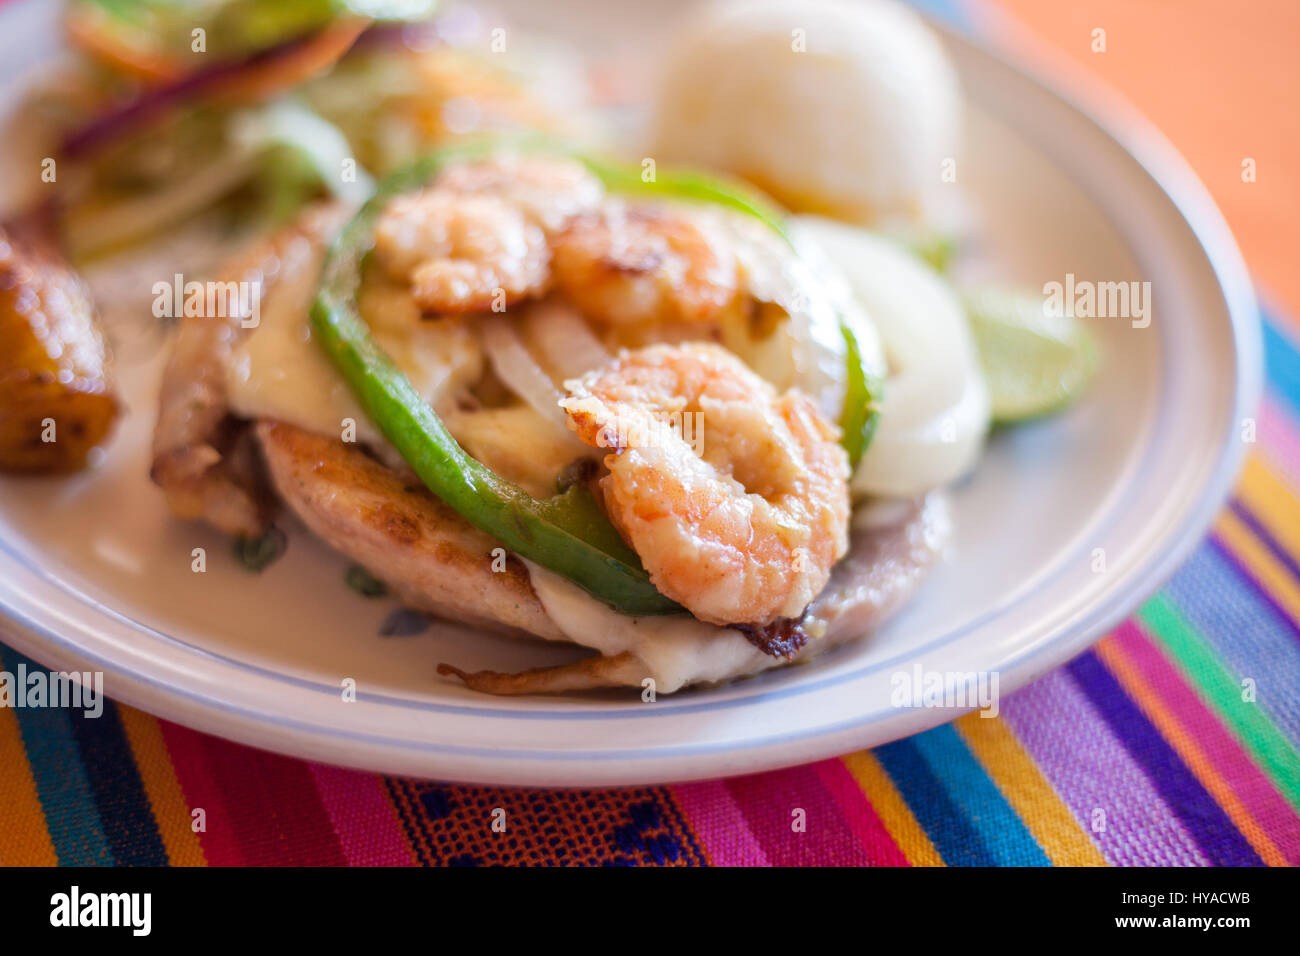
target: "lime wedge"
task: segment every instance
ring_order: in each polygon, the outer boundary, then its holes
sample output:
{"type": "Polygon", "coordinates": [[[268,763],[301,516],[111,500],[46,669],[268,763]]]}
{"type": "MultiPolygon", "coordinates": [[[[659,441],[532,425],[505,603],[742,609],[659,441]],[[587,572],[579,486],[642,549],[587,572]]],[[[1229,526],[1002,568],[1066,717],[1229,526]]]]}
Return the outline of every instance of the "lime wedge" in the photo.
{"type": "Polygon", "coordinates": [[[963,297],[991,397],[993,418],[996,423],[1012,423],[1044,415],[1060,409],[1077,398],[1097,368],[1097,346],[1086,328],[1074,317],[1047,313],[1042,296],[1009,287],[991,286],[967,292],[963,297]]]}

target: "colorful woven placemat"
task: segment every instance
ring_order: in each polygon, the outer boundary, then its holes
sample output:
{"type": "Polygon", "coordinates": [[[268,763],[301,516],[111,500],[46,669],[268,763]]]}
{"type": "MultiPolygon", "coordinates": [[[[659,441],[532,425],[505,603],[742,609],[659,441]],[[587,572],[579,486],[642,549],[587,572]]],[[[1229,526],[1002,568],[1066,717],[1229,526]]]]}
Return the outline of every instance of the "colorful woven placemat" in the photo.
{"type": "MultiPolygon", "coordinates": [[[[1296,324],[1267,316],[1268,391],[1257,422],[1257,441],[1234,497],[1208,538],[1168,586],[1094,649],[1006,699],[996,720],[976,716],[870,751],[782,771],[689,785],[612,791],[552,792],[431,784],[331,768],[255,751],[111,703],[99,720],[64,710],[0,709],[0,864],[541,864],[1284,865],[1300,863],[1300,363],[1296,324]],[[497,807],[508,813],[505,834],[490,828],[497,807]],[[205,832],[191,829],[193,808],[204,810],[205,832]],[[795,807],[806,814],[803,833],[790,826],[795,807]]],[[[1295,178],[1300,127],[1294,108],[1300,85],[1290,48],[1300,20],[1290,0],[1258,1],[1228,16],[1206,0],[1170,6],[1150,0],[1080,0],[1068,5],[1001,0],[995,5],[930,0],[918,5],[996,40],[1035,34],[1128,96],[1172,136],[1222,206],[1262,287],[1291,315],[1300,315],[1300,279],[1295,271],[1300,198],[1295,178]],[[1241,158],[1257,158],[1258,180],[1242,183],[1241,158]],[[1091,51],[1092,30],[1107,30],[1107,53],[1091,51]]],[[[0,646],[0,668],[14,670],[23,658],[0,646]]]]}

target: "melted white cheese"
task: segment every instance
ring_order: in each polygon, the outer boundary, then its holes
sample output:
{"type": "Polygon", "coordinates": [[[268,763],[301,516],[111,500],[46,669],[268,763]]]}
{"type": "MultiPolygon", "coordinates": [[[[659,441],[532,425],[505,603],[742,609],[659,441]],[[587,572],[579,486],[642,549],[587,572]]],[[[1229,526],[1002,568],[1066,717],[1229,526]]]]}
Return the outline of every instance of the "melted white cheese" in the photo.
{"type": "Polygon", "coordinates": [[[737,630],[704,623],[686,614],[632,617],[617,612],[566,579],[525,560],[534,590],[554,623],[573,642],[596,650],[608,658],[629,651],[644,665],[646,677],[654,678],[656,693],[671,693],[688,684],[728,681],[755,673],[784,662],[760,651],[737,630]]]}
{"type": "MultiPolygon", "coordinates": [[[[280,278],[268,289],[261,306],[260,325],[235,345],[227,377],[228,400],[233,411],[246,418],[274,418],[323,435],[345,436],[348,422],[355,422],[355,441],[378,445],[384,441],[378,429],[363,412],[349,388],[313,339],[309,316],[323,252],[304,243],[290,251],[281,264],[280,278]]],[[[478,379],[483,371],[479,343],[465,320],[457,318],[422,319],[409,294],[382,285],[363,293],[359,306],[377,342],[409,379],[417,392],[437,409],[458,389],[478,379]]]]}

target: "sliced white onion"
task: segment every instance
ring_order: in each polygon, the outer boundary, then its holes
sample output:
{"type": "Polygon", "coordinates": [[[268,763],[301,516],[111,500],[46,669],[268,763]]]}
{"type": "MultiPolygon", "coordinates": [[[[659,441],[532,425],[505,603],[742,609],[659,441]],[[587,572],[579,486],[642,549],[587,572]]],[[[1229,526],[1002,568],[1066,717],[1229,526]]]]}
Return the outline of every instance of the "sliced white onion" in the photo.
{"type": "Polygon", "coordinates": [[[608,364],[612,357],[581,316],[569,306],[555,302],[542,302],[531,307],[525,312],[521,321],[525,338],[538,351],[543,362],[562,381],[577,377],[608,364]]]}
{"type": "Polygon", "coordinates": [[[842,326],[846,325],[855,337],[864,371],[869,380],[883,381],[887,374],[887,366],[882,339],[871,317],[863,308],[839,263],[835,262],[810,236],[795,229],[791,237],[801,262],[805,263],[812,277],[812,287],[820,291],[825,301],[810,310],[807,340],[796,342],[797,354],[821,353],[828,368],[833,368],[838,388],[835,393],[838,401],[832,420],[839,421],[847,382],[846,351],[842,326]],[[819,342],[833,338],[839,345],[834,354],[835,364],[830,366],[830,353],[819,342]]]}
{"type": "MultiPolygon", "coordinates": [[[[955,294],[937,274],[890,241],[851,226],[816,217],[799,217],[795,229],[821,246],[846,277],[854,295],[879,332],[891,373],[884,387],[880,425],[851,483],[855,494],[913,495],[957,479],[973,465],[981,450],[990,419],[989,398],[965,315],[955,294]]],[[[859,317],[851,313],[846,317],[856,330],[859,317]]]]}
{"type": "Polygon", "coordinates": [[[547,422],[554,425],[564,439],[570,441],[575,440],[573,433],[568,430],[566,416],[558,404],[563,395],[551,377],[541,368],[520,339],[513,325],[513,320],[503,315],[492,315],[484,318],[481,329],[484,348],[498,378],[530,406],[547,422]]]}
{"type": "MultiPolygon", "coordinates": [[[[730,212],[716,211],[705,215],[711,227],[725,232],[739,260],[747,291],[758,301],[777,304],[789,317],[769,338],[755,342],[726,342],[761,376],[781,389],[797,387],[811,397],[832,422],[840,421],[847,382],[846,345],[840,324],[840,310],[853,305],[844,282],[824,256],[796,241],[795,248],[760,221],[730,212]]],[[[878,343],[868,320],[864,320],[864,357],[879,356],[878,343]]]]}

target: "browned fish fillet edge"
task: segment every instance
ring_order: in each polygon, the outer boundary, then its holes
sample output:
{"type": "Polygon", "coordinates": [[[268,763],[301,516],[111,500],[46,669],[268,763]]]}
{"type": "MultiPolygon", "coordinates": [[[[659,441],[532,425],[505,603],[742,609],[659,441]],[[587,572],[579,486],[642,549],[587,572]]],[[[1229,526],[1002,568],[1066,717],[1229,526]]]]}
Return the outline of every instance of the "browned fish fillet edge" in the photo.
{"type": "Polygon", "coordinates": [[[498,696],[509,696],[562,693],[640,684],[645,675],[645,667],[633,653],[625,652],[610,657],[594,656],[566,665],[536,668],[516,673],[488,671],[468,672],[444,662],[438,665],[437,674],[459,678],[470,690],[498,696]]]}

